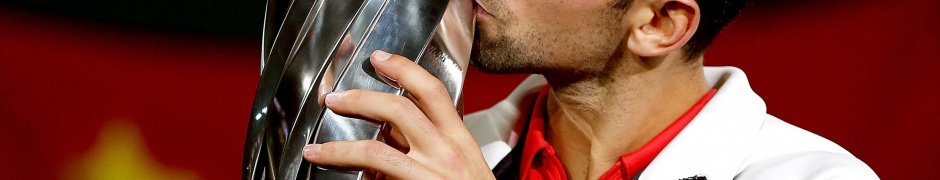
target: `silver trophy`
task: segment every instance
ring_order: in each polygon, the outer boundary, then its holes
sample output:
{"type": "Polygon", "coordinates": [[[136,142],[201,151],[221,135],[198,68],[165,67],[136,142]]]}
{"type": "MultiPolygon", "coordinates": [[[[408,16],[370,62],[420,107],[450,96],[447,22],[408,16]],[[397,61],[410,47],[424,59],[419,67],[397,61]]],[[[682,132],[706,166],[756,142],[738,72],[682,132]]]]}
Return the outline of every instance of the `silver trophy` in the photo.
{"type": "Polygon", "coordinates": [[[474,26],[471,0],[268,0],[265,18],[262,52],[262,71],[250,115],[243,158],[242,177],[248,179],[363,179],[363,172],[359,170],[336,170],[309,164],[303,160],[302,149],[306,144],[356,140],[377,139],[383,124],[338,115],[320,105],[320,96],[330,92],[354,89],[362,89],[403,95],[408,93],[387,84],[387,79],[375,72],[369,60],[370,54],[376,50],[382,50],[411,59],[442,81],[453,98],[458,111],[462,111],[462,86],[470,55],[474,26]]]}

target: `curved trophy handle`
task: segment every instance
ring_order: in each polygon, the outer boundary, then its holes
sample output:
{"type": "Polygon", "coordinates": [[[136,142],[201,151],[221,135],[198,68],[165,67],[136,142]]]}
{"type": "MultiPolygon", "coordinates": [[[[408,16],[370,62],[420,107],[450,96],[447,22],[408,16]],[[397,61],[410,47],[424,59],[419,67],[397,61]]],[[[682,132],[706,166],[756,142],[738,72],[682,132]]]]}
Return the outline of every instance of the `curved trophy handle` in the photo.
{"type": "Polygon", "coordinates": [[[270,52],[263,56],[264,65],[249,123],[244,159],[243,179],[362,179],[363,171],[342,171],[313,166],[303,160],[302,149],[306,144],[345,140],[376,139],[383,125],[364,120],[340,116],[322,107],[321,96],[332,91],[343,91],[351,89],[364,89],[401,95],[408,93],[387,85],[371,66],[369,55],[376,50],[383,50],[410,58],[443,82],[453,98],[458,112],[462,112],[462,86],[469,59],[474,27],[471,0],[333,0],[292,0],[278,32],[268,46],[271,28],[267,27],[276,16],[270,1],[262,50],[270,52]]]}
{"type": "Polygon", "coordinates": [[[282,123],[277,119],[287,114],[276,107],[274,97],[285,66],[290,63],[289,58],[294,52],[296,39],[300,31],[306,33],[307,29],[301,29],[302,23],[310,13],[312,5],[318,1],[314,0],[292,0],[288,1],[270,0],[267,3],[262,43],[262,71],[252,106],[243,154],[242,179],[270,179],[277,168],[270,166],[278,164],[277,160],[278,144],[279,134],[287,135],[284,127],[280,132],[270,128],[282,123]]]}

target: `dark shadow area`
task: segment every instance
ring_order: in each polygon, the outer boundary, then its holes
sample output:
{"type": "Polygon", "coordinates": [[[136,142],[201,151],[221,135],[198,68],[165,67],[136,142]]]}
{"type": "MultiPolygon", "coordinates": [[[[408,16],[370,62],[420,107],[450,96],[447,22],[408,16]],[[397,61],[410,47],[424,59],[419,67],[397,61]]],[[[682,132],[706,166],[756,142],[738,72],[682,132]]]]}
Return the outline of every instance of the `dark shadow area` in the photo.
{"type": "Polygon", "coordinates": [[[0,5],[11,6],[15,8],[53,14],[66,17],[145,28],[150,28],[167,31],[228,36],[257,37],[261,34],[265,4],[265,0],[136,0],[132,1],[118,0],[5,0],[0,5]]]}

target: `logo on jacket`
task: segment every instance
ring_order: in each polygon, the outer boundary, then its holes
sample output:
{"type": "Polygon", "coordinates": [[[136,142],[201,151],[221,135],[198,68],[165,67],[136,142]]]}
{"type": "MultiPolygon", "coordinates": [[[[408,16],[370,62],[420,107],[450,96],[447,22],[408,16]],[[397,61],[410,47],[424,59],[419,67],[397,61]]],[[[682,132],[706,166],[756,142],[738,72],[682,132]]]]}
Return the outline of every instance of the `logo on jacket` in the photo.
{"type": "Polygon", "coordinates": [[[696,175],[696,176],[689,177],[680,179],[678,180],[706,180],[708,179],[704,176],[700,176],[696,175]]]}

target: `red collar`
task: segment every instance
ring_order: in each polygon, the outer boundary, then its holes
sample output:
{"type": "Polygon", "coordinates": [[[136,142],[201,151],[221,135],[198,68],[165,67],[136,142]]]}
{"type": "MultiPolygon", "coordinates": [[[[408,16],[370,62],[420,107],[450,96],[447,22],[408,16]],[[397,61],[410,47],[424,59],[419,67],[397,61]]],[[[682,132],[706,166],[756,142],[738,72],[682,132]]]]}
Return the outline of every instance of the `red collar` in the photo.
{"type": "MultiPolygon", "coordinates": [[[[566,179],[567,176],[563,166],[555,154],[554,148],[545,140],[544,131],[544,118],[546,115],[546,99],[550,88],[546,85],[540,92],[535,102],[529,121],[528,131],[524,140],[520,168],[520,179],[527,180],[552,179],[566,179]]],[[[646,168],[652,161],[678,133],[688,125],[714,95],[718,89],[712,89],[706,94],[692,107],[684,114],[656,136],[635,152],[629,153],[621,156],[617,163],[612,167],[603,175],[599,179],[605,180],[622,179],[631,179],[642,170],[646,168]]]]}

